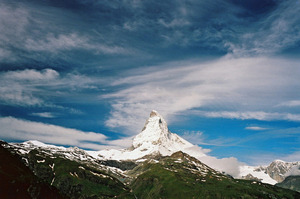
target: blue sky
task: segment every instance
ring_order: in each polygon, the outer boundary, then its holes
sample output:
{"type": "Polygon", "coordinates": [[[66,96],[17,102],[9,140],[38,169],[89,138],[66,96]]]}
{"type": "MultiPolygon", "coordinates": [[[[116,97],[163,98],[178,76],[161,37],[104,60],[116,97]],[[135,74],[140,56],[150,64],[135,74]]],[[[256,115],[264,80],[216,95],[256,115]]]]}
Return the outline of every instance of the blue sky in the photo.
{"type": "Polygon", "coordinates": [[[165,117],[171,130],[193,143],[210,150],[210,154],[219,158],[231,156],[249,164],[263,164],[276,159],[291,161],[300,160],[300,19],[300,0],[234,0],[198,1],[194,0],[180,1],[147,1],[133,0],[107,1],[83,0],[0,1],[0,139],[17,142],[34,139],[49,143],[97,150],[108,147],[128,147],[131,137],[140,132],[152,109],[156,110],[165,117]]]}

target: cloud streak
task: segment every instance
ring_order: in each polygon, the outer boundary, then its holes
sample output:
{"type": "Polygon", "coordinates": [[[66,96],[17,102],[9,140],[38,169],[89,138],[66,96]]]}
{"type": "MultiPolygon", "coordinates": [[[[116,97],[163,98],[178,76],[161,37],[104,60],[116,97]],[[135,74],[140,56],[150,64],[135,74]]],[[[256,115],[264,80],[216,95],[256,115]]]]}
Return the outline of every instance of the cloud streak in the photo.
{"type": "Polygon", "coordinates": [[[48,124],[19,119],[12,117],[1,117],[0,122],[1,138],[7,140],[21,141],[32,140],[38,140],[45,143],[60,145],[69,146],[76,146],[89,149],[95,150],[99,150],[109,148],[125,148],[131,146],[131,138],[127,138],[110,141],[104,134],[92,132],[86,132],[70,128],[67,128],[55,125],[48,124]]]}
{"type": "Polygon", "coordinates": [[[249,126],[244,129],[248,130],[252,130],[256,131],[267,130],[268,128],[261,127],[257,126],[249,126]]]}
{"type": "Polygon", "coordinates": [[[25,140],[30,140],[35,139],[47,143],[51,143],[56,144],[82,147],[82,144],[86,142],[97,142],[101,143],[106,141],[107,137],[102,134],[91,132],[85,132],[79,131],[75,129],[66,128],[58,126],[46,124],[38,122],[34,122],[23,120],[18,119],[11,117],[0,118],[1,132],[2,138],[10,140],[20,139],[25,140]]]}
{"type": "Polygon", "coordinates": [[[299,121],[300,121],[300,114],[283,113],[273,112],[275,113],[270,113],[261,111],[257,112],[232,112],[228,111],[212,112],[194,111],[197,115],[201,115],[206,117],[215,118],[225,118],[234,119],[247,120],[252,119],[265,121],[280,120],[299,121]]]}
{"type": "Polygon", "coordinates": [[[55,118],[56,116],[56,115],[50,112],[41,112],[37,113],[32,113],[31,115],[45,118],[55,118]]]}
{"type": "Polygon", "coordinates": [[[112,109],[110,118],[106,121],[106,125],[110,127],[124,127],[132,130],[139,124],[143,122],[141,118],[146,115],[152,109],[157,110],[165,116],[167,120],[172,121],[172,116],[187,111],[192,114],[210,118],[253,119],[266,121],[277,120],[281,120],[300,121],[300,116],[298,112],[285,112],[288,110],[276,109],[276,105],[288,99],[300,99],[300,94],[290,91],[300,89],[298,75],[300,76],[297,62],[273,58],[250,58],[230,59],[224,58],[216,61],[184,65],[184,63],[179,66],[173,65],[169,68],[158,66],[146,71],[140,71],[141,75],[137,74],[113,82],[111,86],[122,86],[122,89],[114,93],[101,96],[101,98],[110,99],[112,104],[112,109]]]}
{"type": "Polygon", "coordinates": [[[75,91],[79,91],[85,89],[97,89],[94,85],[96,84],[96,80],[92,80],[91,78],[78,74],[70,73],[62,75],[58,72],[50,68],[41,70],[30,69],[11,71],[0,73],[0,94],[1,92],[0,99],[3,103],[15,105],[20,106],[54,106],[56,105],[46,99],[49,97],[54,97],[65,96],[70,94],[75,91]]]}

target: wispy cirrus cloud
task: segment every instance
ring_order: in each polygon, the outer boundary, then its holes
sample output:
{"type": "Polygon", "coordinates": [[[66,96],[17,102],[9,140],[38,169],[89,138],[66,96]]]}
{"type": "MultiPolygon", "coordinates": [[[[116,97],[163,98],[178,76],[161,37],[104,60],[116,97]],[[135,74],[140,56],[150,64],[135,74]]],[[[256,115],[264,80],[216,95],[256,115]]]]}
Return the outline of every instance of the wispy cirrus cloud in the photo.
{"type": "MultiPolygon", "coordinates": [[[[287,154],[285,153],[277,153],[277,154],[269,152],[261,151],[257,154],[249,155],[249,162],[253,165],[257,166],[258,165],[269,165],[272,161],[277,160],[282,160],[288,162],[298,162],[300,159],[300,151],[298,150],[287,154]]],[[[297,170],[293,170],[289,172],[294,172],[298,174],[299,174],[299,171],[297,167],[297,170]]]]}
{"type": "Polygon", "coordinates": [[[277,106],[281,107],[279,106],[286,107],[296,107],[300,106],[300,100],[293,100],[289,101],[283,102],[277,105],[277,106]]]}
{"type": "Polygon", "coordinates": [[[290,162],[295,162],[300,160],[300,150],[299,150],[297,151],[296,151],[292,153],[287,155],[288,156],[281,157],[282,160],[290,162]]]}
{"type": "MultiPolygon", "coordinates": [[[[41,62],[58,59],[72,62],[71,57],[79,59],[76,53],[74,55],[72,51],[84,51],[96,55],[126,54],[127,55],[133,53],[129,46],[125,48],[117,42],[107,41],[102,32],[100,36],[94,33],[95,27],[87,25],[81,17],[66,8],[64,9],[54,6],[47,7],[53,2],[36,3],[30,2],[19,2],[9,3],[5,1],[0,1],[1,8],[0,9],[0,27],[0,40],[2,44],[0,47],[0,62],[5,63],[19,63],[36,61],[41,62]],[[84,25],[84,29],[89,31],[81,31],[84,25]],[[76,20],[76,25],[72,21],[76,20]]],[[[103,31],[97,31],[98,33],[103,31]]]]}
{"type": "Polygon", "coordinates": [[[93,43],[89,37],[87,36],[79,36],[79,35],[75,33],[71,33],[69,34],[58,34],[60,35],[56,36],[53,34],[49,34],[44,38],[37,40],[32,38],[26,40],[25,43],[25,48],[30,51],[43,52],[60,53],[61,51],[76,50],[84,50],[93,51],[93,53],[102,54],[131,54],[130,50],[122,48],[122,47],[114,45],[109,46],[109,45],[102,44],[98,43],[93,43]]]}
{"type": "Polygon", "coordinates": [[[300,17],[294,17],[296,13],[300,12],[299,0],[290,0],[288,1],[280,1],[275,3],[277,4],[272,10],[272,11],[264,15],[264,17],[251,24],[247,29],[248,31],[238,36],[238,42],[228,41],[228,45],[234,55],[240,56],[257,55],[262,55],[278,53],[286,49],[294,47],[296,43],[300,41],[299,25],[300,21],[300,17]]]}
{"type": "Polygon", "coordinates": [[[134,59],[138,56],[143,58],[147,61],[173,59],[173,52],[179,57],[200,56],[201,54],[218,55],[233,54],[238,57],[243,56],[261,55],[278,53],[295,46],[300,40],[298,23],[300,17],[295,17],[299,10],[298,1],[296,0],[273,2],[271,8],[266,8],[263,13],[251,13],[238,3],[230,1],[223,1],[219,0],[212,2],[190,0],[186,2],[172,1],[156,2],[152,1],[142,2],[134,2],[120,1],[117,5],[112,1],[98,2],[86,2],[74,1],[72,6],[65,2],[48,1],[38,2],[19,2],[9,3],[0,0],[1,7],[0,34],[0,40],[3,44],[0,48],[0,61],[5,63],[9,62],[20,63],[31,61],[46,62],[60,60],[76,63],[81,62],[95,64],[95,59],[99,64],[104,56],[114,56],[110,61],[116,64],[118,56],[127,55],[129,59],[134,59]],[[152,12],[155,10],[163,10],[163,12],[152,12]],[[85,53],[78,56],[78,51],[85,53]],[[214,13],[213,18],[210,13],[214,13]]]}
{"type": "Polygon", "coordinates": [[[228,111],[210,112],[198,111],[194,111],[194,113],[198,115],[202,115],[206,117],[217,118],[222,118],[237,119],[244,120],[253,119],[266,121],[279,120],[285,120],[296,121],[300,121],[300,114],[283,113],[273,112],[265,112],[261,111],[255,112],[242,112],[238,111],[236,112],[228,111]]]}
{"type": "Polygon", "coordinates": [[[51,103],[53,102],[47,100],[47,97],[51,96],[55,96],[57,97],[67,95],[75,91],[78,91],[84,89],[97,89],[94,85],[96,81],[88,77],[82,75],[71,73],[62,75],[58,72],[52,69],[46,69],[41,70],[29,69],[4,72],[0,73],[0,86],[0,99],[3,103],[21,106],[40,106],[55,105],[51,103]]]}
{"type": "Polygon", "coordinates": [[[270,129],[268,128],[256,126],[249,126],[244,129],[249,130],[260,131],[270,129]]]}
{"type": "Polygon", "coordinates": [[[36,113],[32,113],[31,115],[45,118],[54,118],[57,116],[53,113],[49,112],[40,112],[36,113]]]}
{"type": "MultiPolygon", "coordinates": [[[[208,139],[208,135],[200,131],[185,131],[181,134],[181,138],[182,137],[193,144],[197,145],[206,146],[232,146],[237,144],[238,142],[237,140],[232,138],[226,137],[221,137],[212,139],[208,139]]],[[[210,152],[212,150],[206,149],[205,148],[206,152],[210,152]]]]}
{"type": "Polygon", "coordinates": [[[123,88],[116,92],[100,96],[100,98],[110,99],[112,107],[111,114],[105,124],[110,127],[124,127],[133,130],[139,124],[143,123],[143,118],[148,114],[149,110],[155,109],[167,118],[167,120],[172,121],[172,117],[181,112],[189,111],[189,113],[211,118],[226,118],[246,120],[247,119],[253,119],[266,121],[279,120],[300,121],[300,113],[284,109],[276,109],[276,105],[288,99],[299,99],[300,95],[293,91],[299,89],[299,73],[297,61],[274,58],[225,58],[215,61],[207,62],[196,64],[188,64],[183,67],[172,65],[172,67],[161,66],[153,67],[152,70],[138,71],[142,74],[134,74],[122,79],[112,82],[111,86],[120,86],[123,88]]]}

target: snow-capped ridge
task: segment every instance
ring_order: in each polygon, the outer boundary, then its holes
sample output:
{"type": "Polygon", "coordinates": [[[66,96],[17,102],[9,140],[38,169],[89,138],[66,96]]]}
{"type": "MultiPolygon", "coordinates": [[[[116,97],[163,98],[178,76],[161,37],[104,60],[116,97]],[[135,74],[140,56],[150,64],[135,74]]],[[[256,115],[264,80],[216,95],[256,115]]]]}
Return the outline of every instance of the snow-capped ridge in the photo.
{"type": "Polygon", "coordinates": [[[249,174],[256,178],[260,179],[263,182],[271,184],[275,184],[279,182],[281,182],[287,177],[291,175],[300,175],[300,171],[299,166],[300,168],[300,162],[286,162],[282,160],[276,160],[272,161],[269,165],[265,166],[260,166],[256,167],[250,166],[241,166],[240,169],[240,177],[243,178],[249,175],[249,174]]]}

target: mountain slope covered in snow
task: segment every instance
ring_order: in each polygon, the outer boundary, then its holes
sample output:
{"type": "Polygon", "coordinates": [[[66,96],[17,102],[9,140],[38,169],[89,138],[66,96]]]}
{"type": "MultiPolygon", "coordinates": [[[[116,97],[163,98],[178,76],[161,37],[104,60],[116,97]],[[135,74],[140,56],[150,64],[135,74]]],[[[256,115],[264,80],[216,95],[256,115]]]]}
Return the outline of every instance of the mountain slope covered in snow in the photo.
{"type": "Polygon", "coordinates": [[[176,134],[170,132],[166,122],[162,116],[158,112],[153,110],[150,114],[149,118],[146,122],[143,129],[139,134],[134,137],[132,146],[128,149],[118,150],[112,149],[99,151],[98,155],[104,159],[125,160],[133,160],[142,158],[148,155],[155,155],[159,154],[164,156],[173,154],[173,153],[178,151],[182,151],[194,156],[200,157],[207,156],[203,152],[201,148],[194,145],[185,140],[176,134]]]}

